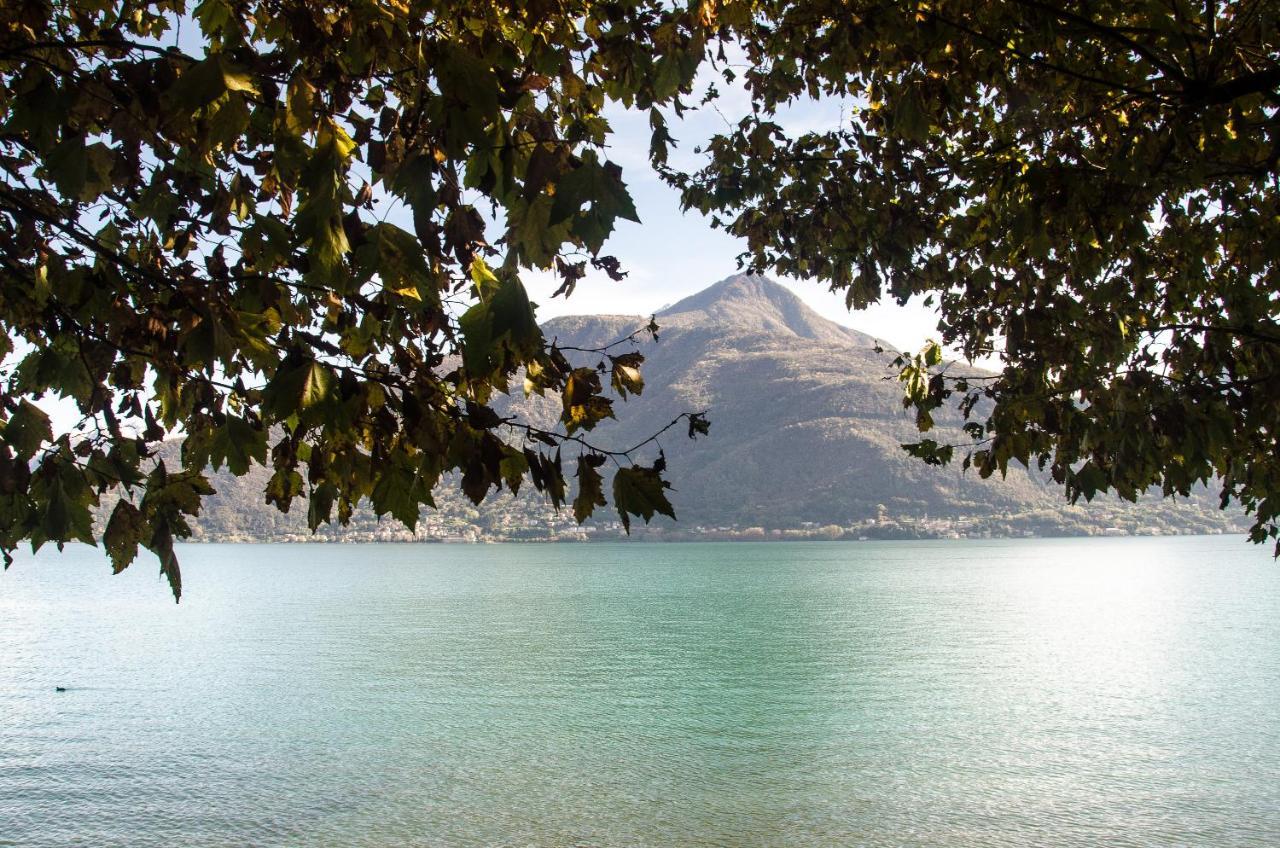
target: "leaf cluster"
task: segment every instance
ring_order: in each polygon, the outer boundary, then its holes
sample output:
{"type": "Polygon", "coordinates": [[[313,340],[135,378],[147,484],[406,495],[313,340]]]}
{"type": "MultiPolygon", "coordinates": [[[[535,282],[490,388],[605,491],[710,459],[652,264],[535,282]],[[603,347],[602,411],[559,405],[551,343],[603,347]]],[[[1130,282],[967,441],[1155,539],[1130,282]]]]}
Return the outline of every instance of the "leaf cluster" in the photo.
{"type": "Polygon", "coordinates": [[[657,471],[582,438],[622,398],[642,391],[641,352],[610,350],[609,379],[572,363],[544,339],[520,277],[524,269],[553,269],[568,293],[591,265],[620,280],[623,270],[601,250],[618,221],[638,219],[619,167],[605,157],[607,101],[679,107],[705,47],[698,15],[656,2],[398,2],[323,4],[298,0],[160,0],[147,2],[33,0],[0,6],[0,355],[0,547],[98,540],[89,511],[105,499],[119,499],[101,537],[118,571],[144,546],[155,552],[177,598],[181,584],[173,547],[209,489],[205,469],[272,469],[264,499],[283,511],[303,507],[311,527],[349,519],[360,500],[412,527],[444,473],[457,472],[471,500],[527,482],[559,504],[566,498],[561,447],[579,451],[579,521],[604,503],[601,469],[607,456],[619,466],[615,502],[622,515],[672,513],[657,471]],[[562,426],[548,431],[499,416],[492,400],[522,382],[524,390],[563,398],[562,426]],[[49,396],[69,399],[83,416],[78,428],[58,434],[33,401],[49,396]],[[184,437],[180,470],[156,462],[157,444],[173,434],[184,437]]]}
{"type": "MultiPolygon", "coordinates": [[[[1172,497],[1209,482],[1255,515],[1253,539],[1280,538],[1280,21],[1274,3],[1251,0],[1204,4],[1165,2],[858,2],[764,0],[710,22],[712,48],[731,46],[745,54],[751,110],[710,141],[702,169],[684,173],[653,157],[689,207],[747,243],[744,264],[826,283],[857,309],[887,297],[903,303],[916,296],[938,308],[940,342],[969,360],[1000,365],[993,379],[942,366],[939,348],[901,360],[905,399],[925,432],[940,406],[956,404],[968,419],[972,444],[947,446],[924,440],[908,450],[928,463],[947,462],[957,447],[982,476],[1005,472],[1010,461],[1046,468],[1072,501],[1111,489],[1128,500],[1153,487],[1172,497]],[[784,111],[799,99],[839,98],[848,110],[840,126],[788,133],[784,111]]],[[[736,70],[718,65],[729,83],[736,70]]]]}

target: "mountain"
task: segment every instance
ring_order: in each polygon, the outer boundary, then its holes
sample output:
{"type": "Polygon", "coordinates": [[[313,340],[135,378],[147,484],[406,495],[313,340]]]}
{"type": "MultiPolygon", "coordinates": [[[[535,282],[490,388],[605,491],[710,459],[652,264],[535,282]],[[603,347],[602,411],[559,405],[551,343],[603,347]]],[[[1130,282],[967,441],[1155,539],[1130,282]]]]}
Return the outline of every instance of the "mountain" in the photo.
{"type": "Polygon", "coordinates": [[[718,325],[744,331],[819,342],[852,343],[860,347],[875,347],[876,339],[828,320],[818,315],[790,290],[763,276],[737,275],[725,279],[659,312],[669,323],[672,318],[682,324],[718,325]]]}
{"type": "MultiPolygon", "coordinates": [[[[591,441],[611,446],[635,444],[683,410],[706,410],[713,424],[710,436],[694,443],[677,436],[663,439],[675,492],[673,501],[682,520],[697,524],[790,525],[805,522],[844,524],[876,516],[879,506],[896,515],[962,515],[1048,505],[1049,493],[1018,472],[1003,482],[926,466],[902,452],[901,443],[919,438],[912,419],[904,412],[891,354],[876,352],[877,339],[822,318],[786,288],[764,277],[739,275],[724,280],[658,313],[659,342],[644,345],[646,390],[641,398],[617,406],[620,421],[592,432],[591,441]]],[[[567,345],[594,348],[625,335],[643,322],[634,316],[583,316],[554,319],[545,326],[546,334],[567,345]]],[[[942,437],[962,438],[942,427],[942,437]]]]}
{"type": "MultiPolygon", "coordinates": [[[[825,535],[950,535],[959,532],[1022,533],[1164,532],[1236,528],[1240,517],[1217,512],[1207,500],[1179,505],[1163,502],[1137,507],[1112,501],[1086,509],[1066,506],[1058,489],[1043,485],[1023,470],[1011,470],[1006,480],[983,480],[956,467],[933,468],[907,456],[899,445],[920,437],[904,409],[891,354],[877,352],[877,339],[822,318],[786,288],[763,277],[737,274],[659,312],[659,339],[637,344],[645,358],[643,396],[614,404],[619,420],[606,422],[584,436],[600,447],[617,449],[638,444],[684,411],[706,411],[712,423],[710,434],[694,442],[675,429],[637,453],[636,460],[651,462],[660,447],[667,457],[678,523],[657,522],[668,536],[711,534],[706,528],[736,528],[740,534],[802,535],[820,527],[825,535]]],[[[524,538],[579,534],[566,510],[556,516],[530,487],[518,497],[494,495],[477,510],[446,481],[436,492],[439,511],[426,514],[421,536],[524,538]]],[[[284,516],[262,503],[266,474],[257,468],[244,478],[215,475],[217,491],[196,525],[197,539],[308,538],[301,509],[284,516]]],[[[555,318],[544,325],[545,335],[565,348],[599,348],[624,338],[648,322],[639,316],[595,315],[555,318]]],[[[380,522],[365,508],[348,528],[323,528],[322,538],[411,538],[390,520],[380,522]]],[[[559,418],[558,398],[509,399],[507,408],[548,429],[559,418]]],[[[933,438],[964,443],[958,419],[941,417],[933,438]]],[[[610,512],[591,521],[607,534],[617,531],[610,512]]],[[[583,364],[593,364],[600,356],[569,352],[583,364]]],[[[565,451],[570,474],[573,454],[565,451]]]]}

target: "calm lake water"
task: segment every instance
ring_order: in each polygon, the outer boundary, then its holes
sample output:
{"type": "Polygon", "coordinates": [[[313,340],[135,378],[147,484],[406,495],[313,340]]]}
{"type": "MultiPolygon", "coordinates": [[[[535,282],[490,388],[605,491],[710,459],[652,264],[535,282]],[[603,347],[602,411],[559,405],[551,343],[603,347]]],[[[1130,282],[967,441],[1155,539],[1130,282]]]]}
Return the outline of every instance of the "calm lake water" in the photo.
{"type": "Polygon", "coordinates": [[[83,548],[22,558],[0,578],[0,846],[771,846],[1280,845],[1280,564],[1238,538],[1211,538],[793,544],[386,546],[188,546],[180,551],[187,593],[176,607],[148,557],[115,578],[97,551],[83,548]]]}

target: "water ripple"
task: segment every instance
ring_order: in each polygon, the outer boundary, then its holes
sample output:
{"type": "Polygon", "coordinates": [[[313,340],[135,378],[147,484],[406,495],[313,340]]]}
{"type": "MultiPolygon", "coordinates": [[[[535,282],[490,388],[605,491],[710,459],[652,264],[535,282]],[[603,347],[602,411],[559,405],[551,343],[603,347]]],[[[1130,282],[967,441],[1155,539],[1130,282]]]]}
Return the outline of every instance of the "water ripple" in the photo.
{"type": "Polygon", "coordinates": [[[97,552],[85,549],[21,560],[0,578],[0,846],[582,846],[1127,846],[1280,844],[1280,573],[1265,553],[1232,539],[1116,540],[854,544],[505,546],[192,546],[183,550],[186,595],[176,608],[144,564],[113,578],[97,552]]]}

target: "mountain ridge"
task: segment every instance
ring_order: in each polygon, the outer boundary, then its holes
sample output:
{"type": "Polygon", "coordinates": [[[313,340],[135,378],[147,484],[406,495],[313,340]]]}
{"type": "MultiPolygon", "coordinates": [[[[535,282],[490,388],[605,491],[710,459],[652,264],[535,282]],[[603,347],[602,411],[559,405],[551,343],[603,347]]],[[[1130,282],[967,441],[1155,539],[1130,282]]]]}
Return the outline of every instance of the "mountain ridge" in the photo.
{"type": "Polygon", "coordinates": [[[820,316],[798,296],[785,287],[763,275],[737,274],[726,278],[661,310],[656,316],[669,320],[706,320],[757,331],[789,333],[803,339],[819,341],[844,341],[875,346],[876,338],[820,316]]]}
{"type": "MultiPolygon", "coordinates": [[[[984,480],[955,466],[931,467],[906,455],[900,444],[920,438],[904,409],[891,355],[878,351],[875,338],[822,318],[785,287],[765,277],[733,275],[660,311],[658,340],[633,343],[645,357],[643,395],[615,404],[618,418],[582,435],[593,445],[614,449],[639,444],[683,412],[706,411],[712,423],[710,435],[693,442],[672,431],[632,456],[646,464],[665,454],[678,523],[656,522],[667,535],[695,534],[700,527],[734,527],[781,532],[813,525],[873,533],[888,526],[944,528],[986,525],[1040,532],[1099,532],[1123,518],[1136,527],[1164,520],[1151,509],[1126,512],[1065,507],[1060,491],[1020,469],[1011,469],[1007,480],[984,480]],[[1020,524],[999,516],[1044,514],[1043,521],[1020,524]]],[[[558,516],[528,487],[517,497],[493,494],[477,509],[460,496],[455,481],[446,480],[436,489],[437,512],[424,511],[428,536],[441,528],[495,538],[540,538],[539,532],[577,533],[563,513],[558,516]]],[[[258,468],[245,478],[215,474],[216,495],[195,525],[197,536],[208,540],[302,538],[306,532],[301,509],[285,516],[262,504],[266,472],[258,468]]],[[[544,324],[544,333],[580,365],[593,365],[602,357],[574,349],[601,349],[646,326],[641,316],[587,315],[555,317],[544,324]]],[[[503,398],[499,412],[518,415],[546,429],[555,426],[561,409],[558,397],[503,398]]],[[[365,507],[357,511],[355,528],[324,528],[321,538],[410,538],[387,521],[378,522],[365,507]]],[[[964,443],[957,416],[941,415],[932,437],[964,443]]],[[[1205,509],[1194,508],[1176,526],[1213,527],[1205,509]]],[[[595,528],[614,528],[610,506],[591,521],[595,528]]],[[[566,450],[566,472],[571,475],[575,456],[566,450]]]]}

